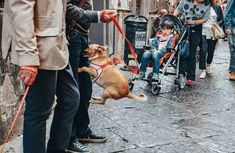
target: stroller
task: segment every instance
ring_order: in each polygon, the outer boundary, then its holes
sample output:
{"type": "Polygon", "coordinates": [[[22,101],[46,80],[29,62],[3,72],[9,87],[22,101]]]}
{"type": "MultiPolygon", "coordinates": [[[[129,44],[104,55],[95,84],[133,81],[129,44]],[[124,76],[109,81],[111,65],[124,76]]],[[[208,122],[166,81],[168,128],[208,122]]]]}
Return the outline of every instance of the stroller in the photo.
{"type": "MultiPolygon", "coordinates": [[[[182,41],[185,37],[187,33],[187,29],[184,29],[182,22],[176,17],[172,15],[165,15],[162,19],[160,23],[160,24],[167,20],[171,21],[174,25],[174,30],[175,32],[171,49],[161,58],[160,63],[160,73],[158,81],[152,81],[152,77],[153,73],[151,71],[147,76],[147,78],[139,79],[148,83],[150,91],[155,95],[159,94],[162,87],[162,83],[163,77],[168,76],[174,76],[173,80],[171,77],[170,81],[172,79],[174,83],[173,84],[179,87],[177,88],[180,89],[184,89],[185,87],[185,79],[183,75],[179,74],[180,60],[180,59],[182,55],[180,50],[180,46],[182,41]]],[[[129,88],[131,91],[134,87],[135,83],[137,79],[133,78],[129,80],[129,88]]],[[[151,49],[150,48],[150,46],[145,46],[145,50],[151,49]]],[[[151,65],[151,64],[152,63],[148,64],[151,65]]]]}

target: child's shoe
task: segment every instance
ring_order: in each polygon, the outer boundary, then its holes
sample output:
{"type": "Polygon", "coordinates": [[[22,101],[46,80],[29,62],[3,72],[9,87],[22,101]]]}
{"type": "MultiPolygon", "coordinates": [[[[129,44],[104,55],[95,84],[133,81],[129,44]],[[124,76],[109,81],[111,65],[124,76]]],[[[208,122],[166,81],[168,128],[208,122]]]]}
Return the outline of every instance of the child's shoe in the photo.
{"type": "Polygon", "coordinates": [[[158,81],[159,79],[159,74],[155,73],[153,73],[152,80],[153,81],[158,81]]]}
{"type": "Polygon", "coordinates": [[[141,72],[134,77],[136,79],[141,79],[145,78],[145,72],[141,72]]]}

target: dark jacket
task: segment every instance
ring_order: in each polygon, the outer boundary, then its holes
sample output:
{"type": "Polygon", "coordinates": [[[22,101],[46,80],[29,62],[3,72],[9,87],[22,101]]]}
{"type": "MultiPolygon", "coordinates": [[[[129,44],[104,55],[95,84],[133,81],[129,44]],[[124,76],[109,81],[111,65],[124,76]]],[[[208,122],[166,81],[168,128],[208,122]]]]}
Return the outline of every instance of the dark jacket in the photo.
{"type": "MultiPolygon", "coordinates": [[[[153,40],[151,45],[150,46],[151,50],[158,50],[159,46],[159,45],[161,42],[160,37],[158,36],[156,36],[153,40]]],[[[173,39],[174,37],[173,36],[171,37],[166,41],[168,41],[166,45],[167,46],[163,48],[159,51],[162,53],[166,53],[170,48],[172,48],[173,39]]]]}
{"type": "Polygon", "coordinates": [[[218,5],[216,4],[212,6],[212,7],[217,15],[217,22],[222,28],[224,24],[224,20],[222,8],[218,5]]]}
{"type": "Polygon", "coordinates": [[[87,36],[91,23],[97,23],[98,21],[98,12],[96,11],[92,11],[93,7],[92,2],[92,0],[85,0],[85,1],[81,7],[80,4],[82,0],[67,0],[67,7],[66,20],[67,32],[70,32],[71,30],[75,30],[83,34],[86,34],[87,36]]]}

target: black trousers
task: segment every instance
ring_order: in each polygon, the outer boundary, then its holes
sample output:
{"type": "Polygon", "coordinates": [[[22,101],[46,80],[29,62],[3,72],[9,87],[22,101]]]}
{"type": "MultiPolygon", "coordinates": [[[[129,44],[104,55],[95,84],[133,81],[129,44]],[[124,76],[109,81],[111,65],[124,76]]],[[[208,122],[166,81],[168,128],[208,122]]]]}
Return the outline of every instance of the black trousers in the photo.
{"type": "Polygon", "coordinates": [[[186,75],[187,80],[195,80],[196,62],[196,50],[200,43],[202,39],[202,26],[200,25],[198,26],[189,28],[189,30],[190,30],[188,34],[189,34],[189,56],[187,58],[180,61],[180,74],[186,75]]]}
{"type": "Polygon", "coordinates": [[[203,70],[206,69],[206,64],[211,64],[214,56],[215,47],[218,40],[206,39],[206,36],[202,36],[202,41],[200,49],[199,60],[199,69],[203,70]]]}
{"type": "Polygon", "coordinates": [[[90,120],[88,111],[89,107],[89,102],[91,98],[92,92],[92,81],[90,75],[86,73],[78,73],[77,70],[78,67],[87,66],[89,66],[89,62],[88,58],[83,56],[84,49],[85,50],[88,46],[88,36],[77,33],[73,33],[73,37],[70,37],[69,42],[70,62],[74,74],[74,78],[76,79],[80,93],[80,104],[77,112],[74,118],[73,128],[72,137],[71,135],[71,140],[72,142],[74,138],[88,135],[92,133],[91,129],[89,127],[90,120]]]}
{"type": "Polygon", "coordinates": [[[23,143],[24,153],[46,153],[46,121],[51,113],[51,109],[55,99],[55,94],[57,97],[57,104],[54,113],[47,150],[48,153],[64,153],[68,145],[72,129],[72,125],[73,119],[78,108],[79,98],[79,93],[76,82],[73,77],[71,68],[68,65],[65,69],[57,71],[51,70],[39,70],[39,72],[34,83],[30,88],[29,92],[26,98],[26,108],[24,114],[24,120],[23,143]]]}

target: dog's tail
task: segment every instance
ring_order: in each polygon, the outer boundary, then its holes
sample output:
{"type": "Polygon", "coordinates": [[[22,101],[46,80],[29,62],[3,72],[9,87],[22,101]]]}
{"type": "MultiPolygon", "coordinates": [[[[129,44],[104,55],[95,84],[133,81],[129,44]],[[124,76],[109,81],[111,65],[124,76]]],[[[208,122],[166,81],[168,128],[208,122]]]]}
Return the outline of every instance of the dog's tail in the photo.
{"type": "Polygon", "coordinates": [[[129,92],[129,94],[127,96],[128,98],[138,100],[136,101],[145,102],[147,101],[147,97],[144,93],[140,93],[138,96],[133,94],[134,93],[129,92]]]}

